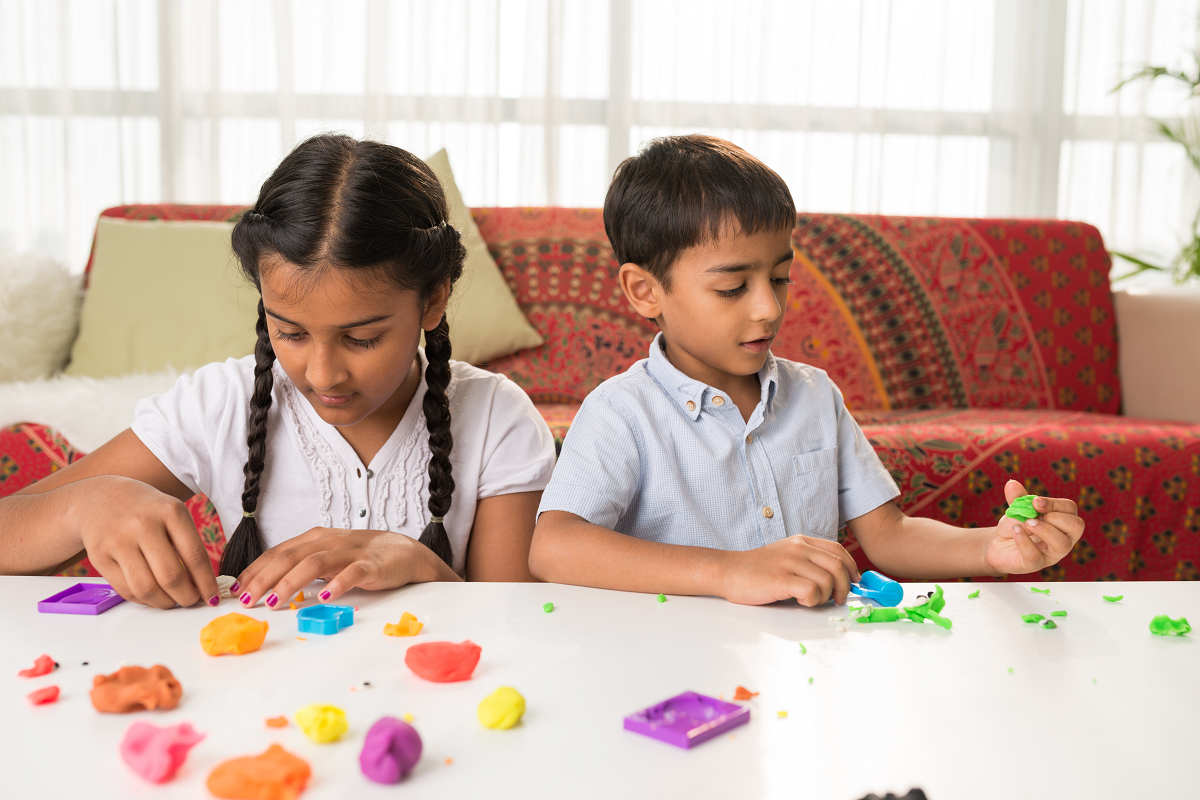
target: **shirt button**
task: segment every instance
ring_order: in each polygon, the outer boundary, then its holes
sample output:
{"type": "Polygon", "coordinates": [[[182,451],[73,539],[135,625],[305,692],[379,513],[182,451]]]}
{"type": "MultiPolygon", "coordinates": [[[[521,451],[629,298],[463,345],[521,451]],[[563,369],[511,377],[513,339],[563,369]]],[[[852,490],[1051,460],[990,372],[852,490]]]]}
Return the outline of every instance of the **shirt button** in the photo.
{"type": "Polygon", "coordinates": [[[367,470],[367,475],[368,479],[373,479],[374,475],[373,471],[369,468],[367,470]]]}
{"type": "Polygon", "coordinates": [[[686,405],[689,411],[695,409],[695,403],[691,400],[687,401],[686,405]]]}
{"type": "Polygon", "coordinates": [[[773,517],[773,510],[768,506],[763,508],[762,513],[765,518],[769,519],[773,517]]]}
{"type": "Polygon", "coordinates": [[[748,444],[752,444],[754,438],[752,434],[746,436],[746,443],[748,444]]]}
{"type": "Polygon", "coordinates": [[[722,396],[715,396],[712,401],[714,405],[721,406],[726,402],[722,396]]]}
{"type": "Polygon", "coordinates": [[[359,508],[358,510],[358,514],[360,518],[365,517],[367,513],[367,509],[365,508],[359,508]]]}

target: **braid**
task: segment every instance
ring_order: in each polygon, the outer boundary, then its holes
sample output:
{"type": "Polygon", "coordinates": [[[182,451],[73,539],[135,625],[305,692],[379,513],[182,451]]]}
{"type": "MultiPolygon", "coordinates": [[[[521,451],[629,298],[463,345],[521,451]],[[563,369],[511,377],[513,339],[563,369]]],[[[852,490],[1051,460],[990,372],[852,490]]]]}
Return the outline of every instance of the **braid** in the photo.
{"type": "MultiPolygon", "coordinates": [[[[452,495],[455,487],[450,459],[453,443],[451,431],[451,415],[446,392],[450,379],[449,363],[451,347],[447,320],[445,316],[434,330],[426,333],[426,355],[428,364],[425,375],[427,390],[423,400],[423,410],[428,427],[431,458],[429,466],[430,492],[428,507],[433,518],[444,518],[451,506],[452,495]]],[[[431,520],[418,539],[447,564],[452,567],[453,554],[444,522],[431,520]]]]}
{"type": "Polygon", "coordinates": [[[272,401],[273,379],[272,367],[276,359],[267,327],[263,302],[261,297],[258,305],[257,338],[255,350],[254,391],[250,404],[247,437],[248,457],[243,470],[245,478],[242,500],[243,516],[232,537],[228,539],[221,560],[221,573],[227,575],[238,576],[264,552],[264,544],[258,523],[254,515],[257,510],[260,488],[260,479],[265,463],[267,418],[272,401]]]}

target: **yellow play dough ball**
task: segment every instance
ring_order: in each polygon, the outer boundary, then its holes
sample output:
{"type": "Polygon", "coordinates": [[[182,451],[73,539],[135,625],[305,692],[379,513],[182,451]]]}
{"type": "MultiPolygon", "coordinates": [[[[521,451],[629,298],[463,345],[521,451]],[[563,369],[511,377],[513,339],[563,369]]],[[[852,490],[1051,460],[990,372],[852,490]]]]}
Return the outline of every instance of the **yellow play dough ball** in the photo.
{"type": "Polygon", "coordinates": [[[295,721],[309,739],[316,743],[327,743],[335,741],[347,731],[348,725],[344,711],[332,705],[314,704],[298,710],[295,715],[295,721]]]}
{"type": "Polygon", "coordinates": [[[481,702],[478,708],[478,716],[481,723],[488,728],[499,729],[507,729],[512,727],[520,721],[525,709],[525,701],[521,694],[511,687],[501,687],[481,702]]]}

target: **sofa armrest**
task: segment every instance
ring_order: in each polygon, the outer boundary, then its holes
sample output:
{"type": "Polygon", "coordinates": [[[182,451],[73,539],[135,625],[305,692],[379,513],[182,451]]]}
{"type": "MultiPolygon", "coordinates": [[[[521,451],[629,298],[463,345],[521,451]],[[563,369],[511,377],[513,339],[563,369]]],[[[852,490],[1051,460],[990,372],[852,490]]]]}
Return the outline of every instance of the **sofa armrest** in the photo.
{"type": "Polygon", "coordinates": [[[1119,340],[1120,370],[1124,412],[1127,416],[1200,422],[1200,289],[1176,287],[1159,289],[1135,288],[1114,293],[1119,340]]]}

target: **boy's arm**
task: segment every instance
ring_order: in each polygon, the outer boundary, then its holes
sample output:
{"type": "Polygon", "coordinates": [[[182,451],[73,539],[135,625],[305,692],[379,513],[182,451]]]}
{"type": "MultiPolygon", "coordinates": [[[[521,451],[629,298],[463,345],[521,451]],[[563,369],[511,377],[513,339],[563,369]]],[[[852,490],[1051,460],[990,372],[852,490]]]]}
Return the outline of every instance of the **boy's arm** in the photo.
{"type": "MultiPolygon", "coordinates": [[[[850,526],[869,560],[883,572],[899,578],[932,580],[980,576],[997,576],[1034,572],[1056,563],[1068,554],[1082,535],[1084,524],[1073,501],[1040,497],[1034,502],[1040,518],[1023,522],[1004,516],[996,527],[975,529],[958,528],[932,519],[907,517],[892,501],[849,522],[850,526]]],[[[1018,481],[1009,481],[1004,488],[1008,503],[1027,493],[1018,481]]]]}
{"type": "Polygon", "coordinates": [[[851,556],[836,542],[796,535],[755,550],[739,552],[652,542],[612,531],[566,511],[545,511],[538,520],[530,553],[530,567],[534,577],[544,581],[636,592],[718,596],[743,604],[764,604],[793,597],[807,607],[821,604],[832,598],[844,604],[851,582],[861,578],[851,556]]]}

